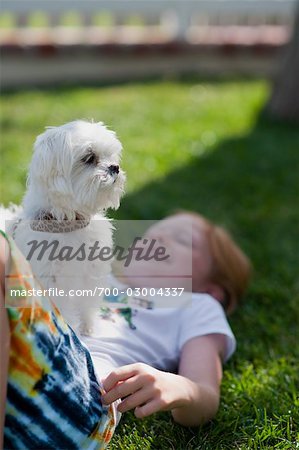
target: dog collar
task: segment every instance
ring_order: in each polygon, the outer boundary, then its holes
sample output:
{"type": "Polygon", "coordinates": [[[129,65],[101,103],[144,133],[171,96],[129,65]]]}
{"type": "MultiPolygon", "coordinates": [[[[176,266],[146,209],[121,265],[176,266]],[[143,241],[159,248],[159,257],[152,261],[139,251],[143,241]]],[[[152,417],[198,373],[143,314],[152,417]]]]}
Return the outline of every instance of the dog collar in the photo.
{"type": "Polygon", "coordinates": [[[90,219],[86,219],[81,215],[77,213],[75,220],[70,220],[66,219],[60,220],[55,219],[51,213],[44,211],[40,211],[34,220],[30,224],[31,229],[35,231],[45,232],[52,233],[65,233],[75,231],[86,227],[90,224],[90,219]]]}

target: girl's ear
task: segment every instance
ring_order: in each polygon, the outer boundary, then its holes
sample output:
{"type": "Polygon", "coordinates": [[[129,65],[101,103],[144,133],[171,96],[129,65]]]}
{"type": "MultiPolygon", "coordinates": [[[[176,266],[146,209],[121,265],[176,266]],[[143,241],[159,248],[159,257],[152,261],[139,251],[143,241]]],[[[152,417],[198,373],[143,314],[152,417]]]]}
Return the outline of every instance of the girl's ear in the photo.
{"type": "Polygon", "coordinates": [[[209,283],[205,291],[206,293],[210,295],[224,305],[224,304],[226,300],[225,290],[219,285],[214,283],[209,283]]]}

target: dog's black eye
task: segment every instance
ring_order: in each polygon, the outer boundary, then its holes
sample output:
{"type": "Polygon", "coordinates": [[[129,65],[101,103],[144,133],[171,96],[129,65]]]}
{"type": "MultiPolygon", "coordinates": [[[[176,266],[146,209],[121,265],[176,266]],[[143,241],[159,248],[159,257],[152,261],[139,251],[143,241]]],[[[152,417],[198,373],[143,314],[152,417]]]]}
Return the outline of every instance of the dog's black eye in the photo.
{"type": "Polygon", "coordinates": [[[94,152],[90,152],[86,154],[81,160],[84,164],[92,165],[96,165],[97,163],[97,157],[95,153],[94,152]]]}

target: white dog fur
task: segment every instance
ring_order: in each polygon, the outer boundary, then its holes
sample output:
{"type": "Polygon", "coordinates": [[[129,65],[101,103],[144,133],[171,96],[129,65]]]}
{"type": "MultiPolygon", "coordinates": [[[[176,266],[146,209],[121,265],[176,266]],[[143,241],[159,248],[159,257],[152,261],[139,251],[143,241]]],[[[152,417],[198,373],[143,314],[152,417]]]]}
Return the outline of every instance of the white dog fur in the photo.
{"type": "MultiPolygon", "coordinates": [[[[9,228],[18,246],[25,256],[28,256],[30,247],[29,242],[33,240],[53,242],[59,240],[59,248],[67,246],[77,250],[83,243],[87,249],[99,240],[99,247],[112,247],[112,224],[105,216],[105,209],[110,208],[118,208],[124,186],[125,178],[124,172],[119,168],[122,146],[114,133],[101,123],[96,123],[79,120],[57,127],[48,127],[45,132],[37,137],[28,177],[27,191],[23,200],[23,211],[17,213],[17,219],[9,228]],[[70,224],[71,231],[58,233],[56,228],[51,229],[52,223],[64,226],[70,224]],[[41,221],[48,227],[42,231],[32,225],[41,221]],[[82,224],[81,229],[75,223],[82,224]],[[71,225],[75,224],[75,230],[71,225]]],[[[93,334],[93,320],[96,308],[99,304],[99,290],[93,290],[106,286],[106,278],[110,270],[110,261],[102,261],[98,259],[91,261],[86,258],[82,261],[74,260],[68,262],[57,259],[49,261],[51,246],[39,261],[37,251],[30,260],[33,271],[45,289],[56,287],[66,292],[87,289],[95,291],[97,295],[81,296],[77,295],[64,297],[59,295],[54,297],[55,302],[68,323],[80,334],[93,334]]],[[[2,210],[2,218],[11,219],[11,212],[2,210]]]]}

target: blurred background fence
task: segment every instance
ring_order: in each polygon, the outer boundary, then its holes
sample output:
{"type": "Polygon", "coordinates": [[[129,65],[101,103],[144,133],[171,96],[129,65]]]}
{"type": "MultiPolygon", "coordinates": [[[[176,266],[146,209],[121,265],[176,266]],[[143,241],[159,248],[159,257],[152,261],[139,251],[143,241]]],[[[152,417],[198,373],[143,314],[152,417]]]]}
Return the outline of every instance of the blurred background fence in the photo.
{"type": "Polygon", "coordinates": [[[2,89],[36,85],[50,85],[54,83],[71,83],[121,81],[156,76],[174,76],[192,73],[203,75],[245,75],[272,76],[276,71],[279,53],[288,40],[294,14],[295,0],[138,0],[51,0],[1,0],[0,43],[2,58],[1,81],[2,89]]]}

